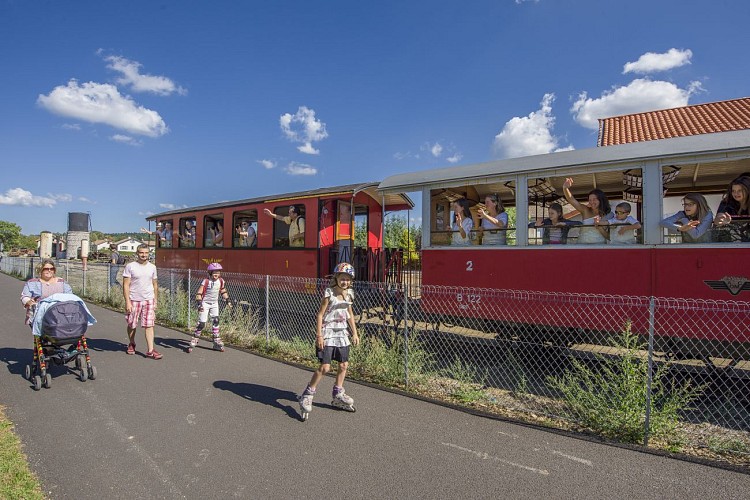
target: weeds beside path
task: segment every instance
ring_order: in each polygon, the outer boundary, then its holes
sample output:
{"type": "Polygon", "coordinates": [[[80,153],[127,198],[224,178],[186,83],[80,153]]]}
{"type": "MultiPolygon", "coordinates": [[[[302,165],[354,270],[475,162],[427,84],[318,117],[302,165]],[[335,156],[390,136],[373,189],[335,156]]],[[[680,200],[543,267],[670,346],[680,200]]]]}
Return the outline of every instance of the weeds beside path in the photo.
{"type": "Polygon", "coordinates": [[[29,469],[26,458],[21,449],[21,443],[13,430],[13,424],[6,418],[2,407],[0,407],[0,498],[7,499],[44,499],[40,485],[36,477],[29,469]]]}

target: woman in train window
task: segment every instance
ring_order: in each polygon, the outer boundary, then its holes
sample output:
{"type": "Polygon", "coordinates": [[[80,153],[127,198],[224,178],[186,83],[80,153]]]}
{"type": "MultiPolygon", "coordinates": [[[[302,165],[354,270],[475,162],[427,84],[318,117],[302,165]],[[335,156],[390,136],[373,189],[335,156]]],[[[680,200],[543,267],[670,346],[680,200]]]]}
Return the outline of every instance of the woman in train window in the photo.
{"type": "Polygon", "coordinates": [[[577,201],[572,195],[570,188],[573,184],[572,178],[566,178],[563,185],[563,190],[566,200],[577,210],[581,213],[583,220],[579,232],[577,243],[584,244],[603,244],[607,243],[608,237],[608,221],[612,216],[610,204],[604,192],[599,189],[591,190],[588,195],[588,204],[584,205],[577,201]]]}
{"type": "Polygon", "coordinates": [[[508,215],[505,211],[501,200],[497,194],[488,194],[485,198],[485,209],[480,208],[478,212],[481,222],[479,231],[482,235],[482,245],[504,245],[507,243],[506,236],[506,231],[508,223],[508,215]]]}
{"type": "Polygon", "coordinates": [[[457,246],[467,246],[471,244],[470,239],[474,224],[469,207],[469,203],[467,199],[463,198],[456,200],[453,204],[454,218],[452,226],[452,245],[457,246]]]}
{"type": "Polygon", "coordinates": [[[714,223],[718,229],[717,233],[720,241],[727,242],[750,242],[750,176],[740,176],[731,182],[718,208],[716,217],[714,223]]]}
{"type": "Polygon", "coordinates": [[[714,217],[704,196],[698,193],[687,193],[682,200],[684,209],[660,222],[660,226],[667,228],[670,233],[681,233],[683,243],[704,243],[712,241],[711,232],[714,217]]]}

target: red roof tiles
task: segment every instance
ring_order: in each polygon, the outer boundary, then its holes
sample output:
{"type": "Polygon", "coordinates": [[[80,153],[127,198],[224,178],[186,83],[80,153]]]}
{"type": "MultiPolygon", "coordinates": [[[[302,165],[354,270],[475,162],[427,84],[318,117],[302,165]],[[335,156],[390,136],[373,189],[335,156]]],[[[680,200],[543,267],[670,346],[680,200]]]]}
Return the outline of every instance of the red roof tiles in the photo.
{"type": "Polygon", "coordinates": [[[750,129],[750,97],[654,111],[599,119],[599,134],[597,145],[604,146],[719,132],[750,129]]]}

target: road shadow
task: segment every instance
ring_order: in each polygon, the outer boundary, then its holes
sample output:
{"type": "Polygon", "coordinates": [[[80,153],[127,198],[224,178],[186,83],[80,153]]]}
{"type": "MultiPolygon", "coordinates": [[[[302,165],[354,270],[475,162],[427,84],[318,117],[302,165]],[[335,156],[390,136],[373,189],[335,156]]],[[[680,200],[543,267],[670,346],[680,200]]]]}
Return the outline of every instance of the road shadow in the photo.
{"type": "Polygon", "coordinates": [[[243,398],[283,410],[290,418],[300,420],[301,418],[297,410],[298,406],[296,402],[297,396],[295,393],[261,385],[242,382],[238,383],[225,380],[218,380],[213,383],[214,388],[229,391],[243,398]],[[282,403],[282,401],[293,401],[291,405],[282,403]]]}
{"type": "Polygon", "coordinates": [[[87,336],[86,338],[88,349],[99,352],[107,351],[116,352],[124,352],[126,349],[126,344],[121,342],[111,340],[102,338],[91,338],[87,336]]]}
{"type": "Polygon", "coordinates": [[[155,338],[154,341],[155,345],[168,349],[178,349],[186,352],[190,344],[188,339],[186,336],[185,340],[172,338],[155,338]]]}
{"type": "Polygon", "coordinates": [[[9,373],[16,375],[23,375],[24,373],[26,364],[31,364],[33,359],[33,344],[27,349],[23,349],[6,347],[0,348],[0,361],[6,364],[8,369],[9,373]]]}

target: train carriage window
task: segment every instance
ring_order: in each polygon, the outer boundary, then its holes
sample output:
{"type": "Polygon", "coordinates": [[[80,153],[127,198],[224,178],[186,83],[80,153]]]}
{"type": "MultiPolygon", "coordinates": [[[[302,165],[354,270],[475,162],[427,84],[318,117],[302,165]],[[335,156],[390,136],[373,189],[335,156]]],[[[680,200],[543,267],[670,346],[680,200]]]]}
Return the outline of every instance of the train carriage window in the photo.
{"type": "Polygon", "coordinates": [[[233,217],[233,247],[238,248],[257,248],[257,228],[258,218],[256,209],[245,210],[234,212],[233,217]]]}
{"type": "Polygon", "coordinates": [[[689,164],[678,167],[670,166],[662,166],[662,176],[665,192],[661,225],[663,242],[667,244],[696,243],[735,243],[750,242],[750,175],[747,160],[736,160],[715,165],[707,164],[689,164]]]}
{"type": "Polygon", "coordinates": [[[194,248],[196,239],[196,218],[194,217],[179,218],[178,236],[179,248],[194,248]]]}
{"type": "Polygon", "coordinates": [[[642,227],[641,223],[643,200],[643,178],[641,169],[632,169],[624,171],[612,171],[590,172],[563,177],[535,178],[529,180],[529,245],[564,244],[582,244],[615,245],[642,243],[642,227]]]}
{"type": "Polygon", "coordinates": [[[306,223],[304,209],[303,205],[296,204],[282,207],[277,207],[273,212],[273,248],[305,247],[305,239],[306,223]]]}
{"type": "Polygon", "coordinates": [[[203,236],[204,240],[203,244],[204,248],[219,247],[224,247],[224,218],[223,214],[212,214],[204,217],[204,227],[203,236]]]}
{"type": "Polygon", "coordinates": [[[173,244],[173,223],[171,219],[162,219],[157,222],[157,224],[155,232],[149,234],[155,234],[157,242],[157,246],[161,248],[172,248],[173,244]]]}
{"type": "Polygon", "coordinates": [[[516,215],[514,191],[510,183],[499,182],[484,185],[432,190],[431,198],[431,211],[430,242],[431,246],[464,246],[479,245],[489,247],[502,247],[508,245],[515,245],[516,237],[516,215]]]}

